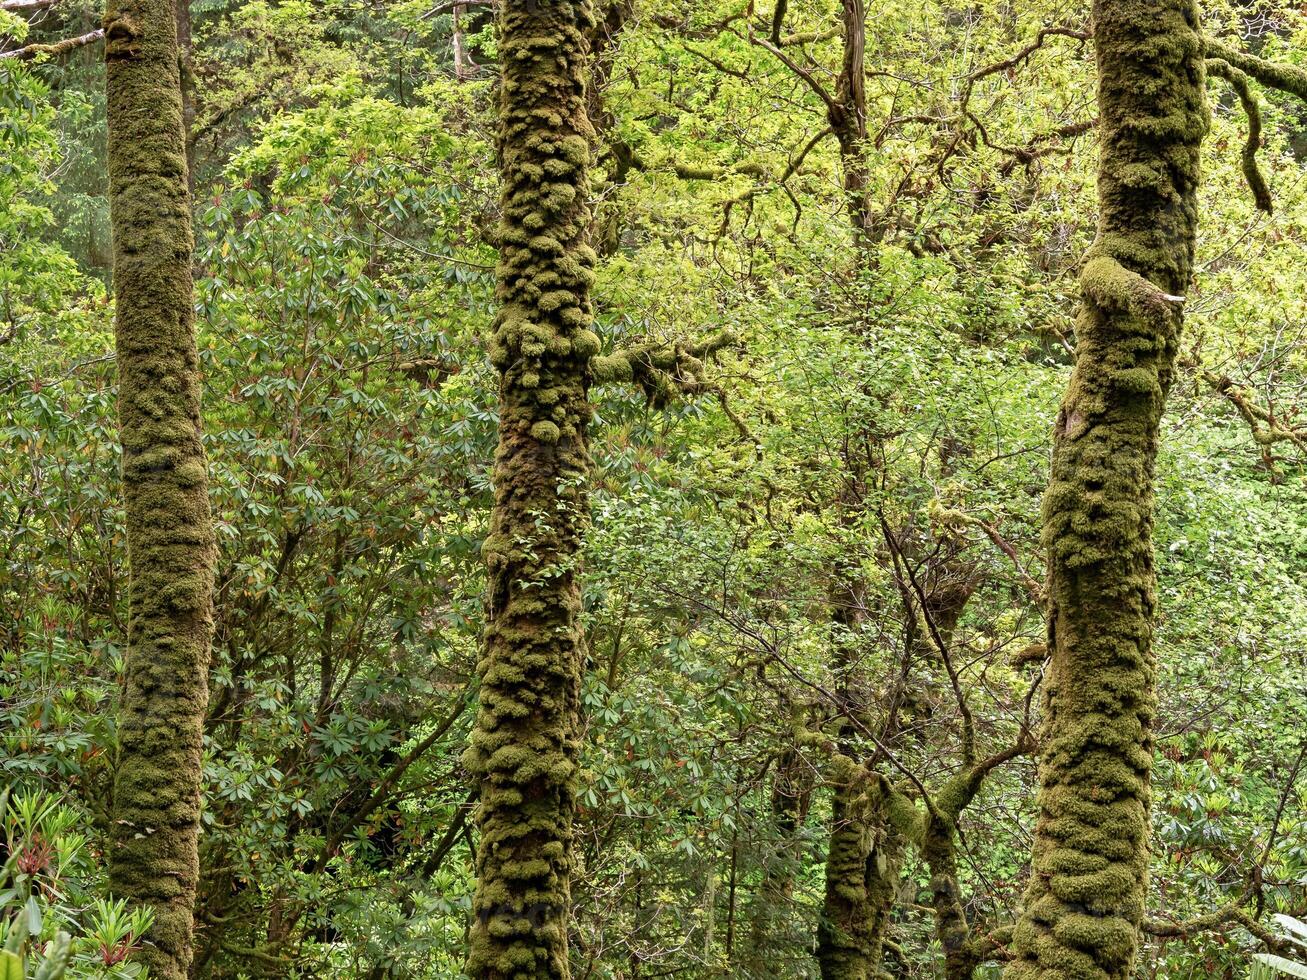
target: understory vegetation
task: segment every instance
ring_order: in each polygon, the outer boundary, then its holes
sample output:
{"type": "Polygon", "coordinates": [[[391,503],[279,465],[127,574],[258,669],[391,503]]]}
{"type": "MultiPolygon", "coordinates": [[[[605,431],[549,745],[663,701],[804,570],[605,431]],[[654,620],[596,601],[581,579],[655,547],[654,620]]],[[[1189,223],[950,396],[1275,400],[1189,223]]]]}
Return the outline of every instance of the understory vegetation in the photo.
{"type": "Polygon", "coordinates": [[[0,947],[15,936],[12,980],[34,977],[66,933],[67,977],[108,978],[818,978],[1244,978],[1261,952],[1307,963],[1277,916],[1307,917],[1307,10],[1288,0],[1002,1],[738,0],[190,0],[179,50],[147,0],[100,5],[84,0],[0,0],[0,859],[0,947]],[[174,78],[160,98],[173,161],[160,165],[114,78],[145,78],[152,44],[174,78]],[[169,238],[173,291],[139,287],[149,221],[187,224],[195,249],[169,238]],[[128,211],[133,176],[172,189],[148,220],[128,211]],[[181,375],[129,357],[175,353],[181,375]],[[1166,57],[1177,81],[1150,89],[1166,57]]]}

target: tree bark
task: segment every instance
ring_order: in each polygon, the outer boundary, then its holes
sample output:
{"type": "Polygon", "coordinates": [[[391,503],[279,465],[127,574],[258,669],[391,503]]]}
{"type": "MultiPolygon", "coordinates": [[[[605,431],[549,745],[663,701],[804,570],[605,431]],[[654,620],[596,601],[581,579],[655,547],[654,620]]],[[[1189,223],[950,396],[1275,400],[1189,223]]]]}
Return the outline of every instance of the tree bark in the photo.
{"type": "Polygon", "coordinates": [[[859,767],[849,766],[837,789],[833,807],[833,822],[827,858],[825,896],[817,933],[817,954],[822,980],[875,980],[880,976],[885,937],[905,841],[891,824],[879,783],[859,767]]]}
{"type": "Polygon", "coordinates": [[[1083,268],[1076,365],[1055,427],[1051,479],[1044,506],[1045,542],[1049,558],[1049,624],[1038,816],[1025,909],[1016,927],[1007,980],[1124,980],[1131,975],[1146,898],[1149,857],[1149,785],[1155,705],[1153,521],[1154,472],[1160,420],[1171,379],[1181,323],[1180,302],[1192,276],[1200,145],[1208,128],[1202,43],[1193,0],[1096,0],[1093,7],[1100,108],[1099,233],[1083,268]]]}
{"type": "Polygon", "coordinates": [[[569,879],[572,867],[579,687],[583,655],[579,562],[587,509],[586,484],[590,466],[586,437],[591,361],[600,346],[591,326],[589,293],[595,256],[586,242],[589,212],[585,197],[592,134],[586,111],[585,80],[592,13],[585,0],[509,0],[501,5],[500,44],[502,71],[499,138],[502,179],[497,321],[490,358],[501,374],[499,440],[494,469],[495,496],[490,533],[483,546],[488,578],[479,711],[466,762],[480,784],[478,873],[466,970],[476,980],[567,977],[569,879]]]}
{"type": "MultiPolygon", "coordinates": [[[[879,784],[854,762],[851,718],[866,716],[866,706],[854,691],[850,675],[858,667],[857,649],[866,606],[865,585],[850,572],[840,572],[833,596],[834,620],[838,631],[835,658],[838,675],[836,694],[843,717],[837,736],[839,755],[832,761],[832,776],[835,786],[826,866],[823,908],[818,924],[816,953],[823,980],[872,980],[879,975],[885,935],[904,842],[889,822],[879,784]]],[[[856,470],[842,505],[847,515],[861,505],[864,475],[856,470]]]]}
{"type": "Polygon", "coordinates": [[[207,496],[207,468],[201,440],[199,367],[193,320],[191,263],[193,246],[174,10],[171,0],[110,0],[105,16],[108,143],[122,467],[130,572],[127,674],[121,709],[109,866],[111,890],[134,904],[152,907],[155,919],[139,958],[158,980],[185,978],[192,955],[192,909],[197,881],[202,735],[206,707],[215,547],[207,496]]]}

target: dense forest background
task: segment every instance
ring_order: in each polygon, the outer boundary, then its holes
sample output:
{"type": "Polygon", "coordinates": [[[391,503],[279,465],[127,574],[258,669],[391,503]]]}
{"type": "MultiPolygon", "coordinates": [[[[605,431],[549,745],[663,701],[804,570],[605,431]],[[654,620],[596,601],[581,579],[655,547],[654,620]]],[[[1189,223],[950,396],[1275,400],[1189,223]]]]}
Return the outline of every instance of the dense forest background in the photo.
{"type": "MultiPolygon", "coordinates": [[[[1064,0],[881,3],[601,0],[590,44],[592,297],[602,352],[660,350],[659,370],[592,388],[590,517],[583,558],[584,666],[570,945],[574,978],[814,977],[842,764],[865,759],[912,797],[988,762],[945,840],[954,889],[942,888],[927,836],[893,858],[885,966],[894,977],[942,977],[941,917],[952,893],[976,938],[1012,924],[1027,883],[1037,781],[1034,748],[1045,637],[1040,501],[1048,481],[1050,433],[1074,358],[1078,269],[1096,231],[1095,73],[1085,5],[1064,0]]],[[[193,977],[451,978],[464,969],[478,839],[465,752],[474,724],[499,384],[488,355],[495,304],[497,36],[492,5],[424,0],[191,0],[183,54],[195,223],[195,301],[217,562],[193,977]]],[[[1248,116],[1235,88],[1211,76],[1212,131],[1203,144],[1198,251],[1157,470],[1158,684],[1149,911],[1138,977],[1243,977],[1276,912],[1307,913],[1307,108],[1279,92],[1260,89],[1261,166],[1275,210],[1259,210],[1246,177],[1248,116]]],[[[100,9],[82,0],[3,0],[0,14],[0,767],[9,790],[0,847],[30,875],[43,930],[73,932],[76,976],[135,977],[143,919],[107,893],[104,862],[126,644],[126,543],[120,490],[100,9]],[[66,51],[29,58],[5,53],[68,39],[66,51]]],[[[1307,12],[1289,0],[1208,0],[1204,31],[1266,58],[1307,68],[1307,12]]],[[[1002,942],[993,943],[975,975],[998,976],[1002,942]]]]}

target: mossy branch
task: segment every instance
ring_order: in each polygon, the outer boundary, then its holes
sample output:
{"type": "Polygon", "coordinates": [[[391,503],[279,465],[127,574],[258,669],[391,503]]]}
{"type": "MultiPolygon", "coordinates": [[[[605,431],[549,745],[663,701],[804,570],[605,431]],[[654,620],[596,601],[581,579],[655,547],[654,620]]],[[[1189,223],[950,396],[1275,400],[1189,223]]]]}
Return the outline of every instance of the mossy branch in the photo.
{"type": "Polygon", "coordinates": [[[1264,86],[1290,94],[1307,102],[1307,70],[1296,66],[1274,62],[1249,54],[1215,39],[1209,38],[1205,41],[1208,58],[1221,60],[1249,76],[1264,86]]]}
{"type": "Polygon", "coordinates": [[[0,52],[0,60],[9,59],[23,61],[32,60],[43,55],[57,57],[80,48],[104,40],[104,29],[97,29],[86,34],[52,43],[33,44],[6,52],[0,52]]]}
{"type": "Polygon", "coordinates": [[[1248,134],[1242,154],[1242,169],[1253,195],[1256,207],[1269,215],[1272,211],[1272,201],[1268,185],[1258,165],[1256,154],[1261,145],[1262,122],[1259,103],[1251,88],[1247,74],[1222,59],[1208,59],[1207,66],[1209,73],[1226,79],[1237,94],[1248,121],[1248,134]]]}
{"type": "Polygon", "coordinates": [[[1292,956],[1298,953],[1293,944],[1264,926],[1242,906],[1240,899],[1229,903],[1212,912],[1186,920],[1172,920],[1153,918],[1145,918],[1141,926],[1143,933],[1160,938],[1189,938],[1201,933],[1222,929],[1229,925],[1239,925],[1249,932],[1270,952],[1285,956],[1292,956]]]}
{"type": "Polygon", "coordinates": [[[1273,413],[1252,401],[1245,392],[1228,377],[1204,370],[1203,378],[1216,391],[1232,403],[1241,416],[1248,424],[1255,442],[1260,446],[1266,447],[1287,441],[1307,451],[1307,427],[1296,427],[1287,426],[1277,419],[1273,413]]]}
{"type": "Polygon", "coordinates": [[[653,341],[592,358],[588,367],[595,384],[632,382],[642,390],[654,408],[663,408],[681,396],[692,396],[712,390],[706,379],[706,362],[722,350],[739,342],[733,331],[722,329],[714,332],[696,343],[689,343],[683,340],[653,341]]]}
{"type": "Polygon", "coordinates": [[[1146,278],[1126,268],[1099,246],[1094,246],[1080,274],[1080,285],[1085,298],[1102,309],[1130,312],[1156,324],[1166,324],[1185,300],[1183,296],[1166,293],[1146,278]]]}
{"type": "MultiPolygon", "coordinates": [[[[669,167],[677,177],[687,181],[698,180],[715,181],[734,174],[756,177],[763,177],[766,173],[765,168],[759,163],[747,161],[725,166],[713,165],[697,165],[672,161],[669,167]]],[[[632,155],[633,168],[643,170],[652,169],[649,163],[638,155],[632,155]]]]}

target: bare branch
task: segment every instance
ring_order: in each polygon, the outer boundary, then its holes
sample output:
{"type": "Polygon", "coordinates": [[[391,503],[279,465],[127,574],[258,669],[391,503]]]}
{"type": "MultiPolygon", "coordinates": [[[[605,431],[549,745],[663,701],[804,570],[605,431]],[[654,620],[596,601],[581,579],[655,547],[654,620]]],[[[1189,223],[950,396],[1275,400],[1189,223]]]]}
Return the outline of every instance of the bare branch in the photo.
{"type": "Polygon", "coordinates": [[[457,9],[465,7],[483,7],[495,9],[497,5],[493,0],[445,0],[423,14],[420,19],[425,20],[440,16],[454,13],[457,9]]]}

